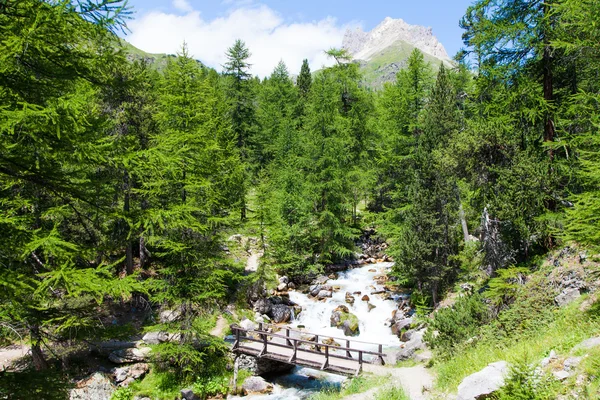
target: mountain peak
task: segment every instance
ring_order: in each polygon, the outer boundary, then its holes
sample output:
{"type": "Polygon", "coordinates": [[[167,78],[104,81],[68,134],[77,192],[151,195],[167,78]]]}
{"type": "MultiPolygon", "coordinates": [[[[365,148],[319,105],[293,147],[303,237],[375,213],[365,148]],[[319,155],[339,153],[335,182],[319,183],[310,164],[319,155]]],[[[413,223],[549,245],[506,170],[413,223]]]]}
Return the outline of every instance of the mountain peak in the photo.
{"type": "Polygon", "coordinates": [[[368,60],[376,54],[400,40],[408,43],[417,48],[423,52],[441,60],[450,61],[448,54],[443,46],[434,35],[431,28],[415,25],[411,25],[400,19],[394,19],[390,17],[386,17],[382,22],[369,32],[364,32],[361,28],[349,29],[346,32],[343,41],[343,47],[351,53],[355,59],[364,60],[368,60]]]}

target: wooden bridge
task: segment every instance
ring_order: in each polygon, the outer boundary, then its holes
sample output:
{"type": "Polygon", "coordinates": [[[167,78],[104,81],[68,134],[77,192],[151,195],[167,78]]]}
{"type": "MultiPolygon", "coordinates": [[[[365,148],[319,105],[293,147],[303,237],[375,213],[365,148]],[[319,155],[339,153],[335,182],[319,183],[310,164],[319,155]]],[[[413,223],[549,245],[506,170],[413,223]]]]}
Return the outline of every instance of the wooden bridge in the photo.
{"type": "Polygon", "coordinates": [[[375,363],[383,365],[384,361],[383,345],[357,341],[346,338],[337,338],[329,336],[322,336],[284,326],[260,323],[258,329],[248,330],[235,325],[230,326],[235,340],[232,350],[236,353],[270,359],[294,365],[312,368],[345,375],[360,375],[364,363],[375,363]],[[371,347],[377,349],[377,351],[364,350],[371,347]],[[329,339],[329,343],[323,343],[323,339],[329,339]]]}

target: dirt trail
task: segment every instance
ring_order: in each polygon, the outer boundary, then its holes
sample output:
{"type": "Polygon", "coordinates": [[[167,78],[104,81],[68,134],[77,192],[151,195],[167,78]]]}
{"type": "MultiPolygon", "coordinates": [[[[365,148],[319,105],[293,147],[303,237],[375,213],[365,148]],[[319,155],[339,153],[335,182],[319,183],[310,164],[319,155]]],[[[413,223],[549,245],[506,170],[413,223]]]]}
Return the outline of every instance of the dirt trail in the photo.
{"type": "Polygon", "coordinates": [[[428,398],[427,391],[433,386],[433,377],[429,371],[422,365],[412,367],[394,368],[387,368],[382,366],[364,365],[364,371],[383,376],[389,375],[390,379],[388,384],[371,389],[366,392],[347,396],[342,399],[347,400],[372,400],[381,391],[393,387],[402,387],[411,400],[425,400],[428,398]]]}
{"type": "Polygon", "coordinates": [[[223,337],[226,330],[229,326],[229,325],[226,319],[221,316],[219,316],[217,320],[216,326],[210,332],[211,335],[219,337],[223,337]]]}
{"type": "Polygon", "coordinates": [[[9,367],[13,362],[23,357],[28,354],[30,350],[28,346],[20,345],[12,345],[5,348],[0,348],[0,371],[5,369],[9,367]]]}
{"type": "Polygon", "coordinates": [[[247,260],[246,266],[245,269],[246,272],[256,272],[258,268],[259,264],[260,256],[261,258],[263,254],[262,252],[254,249],[252,253],[247,260]]]}

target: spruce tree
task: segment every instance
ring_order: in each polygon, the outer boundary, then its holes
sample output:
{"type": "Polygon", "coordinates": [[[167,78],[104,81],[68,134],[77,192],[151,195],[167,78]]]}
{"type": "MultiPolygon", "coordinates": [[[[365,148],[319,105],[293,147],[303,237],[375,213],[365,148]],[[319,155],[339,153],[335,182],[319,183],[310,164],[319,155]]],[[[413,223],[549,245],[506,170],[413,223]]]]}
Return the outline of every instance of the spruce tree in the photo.
{"type": "Polygon", "coordinates": [[[308,95],[311,87],[312,81],[312,77],[308,61],[307,59],[304,59],[301,68],[299,75],[298,75],[296,84],[298,88],[301,97],[305,99],[308,95]]]}
{"type": "MultiPolygon", "coordinates": [[[[228,79],[228,89],[227,93],[230,104],[230,118],[233,131],[236,137],[237,145],[241,161],[245,166],[248,176],[250,173],[254,159],[252,152],[252,143],[255,126],[255,105],[252,79],[249,70],[251,66],[248,61],[251,55],[244,42],[238,39],[226,52],[227,61],[224,65],[224,73],[228,79]]],[[[249,175],[242,183],[238,200],[240,209],[240,215],[242,220],[246,219],[247,209],[245,196],[246,196],[249,175]]]]}

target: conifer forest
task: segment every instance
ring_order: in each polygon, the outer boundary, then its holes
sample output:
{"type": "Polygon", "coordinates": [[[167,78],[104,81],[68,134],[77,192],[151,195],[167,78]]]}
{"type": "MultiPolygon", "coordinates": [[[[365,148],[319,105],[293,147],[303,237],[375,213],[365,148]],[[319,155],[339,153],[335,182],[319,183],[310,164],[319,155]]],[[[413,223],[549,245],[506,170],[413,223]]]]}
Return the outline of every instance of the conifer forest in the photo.
{"type": "MultiPolygon", "coordinates": [[[[310,65],[306,59],[295,77],[281,61],[267,78],[251,74],[250,49],[242,37],[223,50],[227,60],[220,72],[195,59],[185,44],[160,67],[143,57],[133,57],[123,37],[131,10],[122,0],[0,0],[0,347],[25,346],[27,355],[17,365],[0,367],[0,399],[74,399],[75,382],[106,366],[101,355],[86,356],[93,344],[132,339],[157,330],[180,336],[152,345],[147,376],[115,390],[110,399],[188,399],[180,390],[191,387],[200,399],[233,393],[231,348],[223,339],[230,324],[254,318],[257,298],[278,292],[279,283],[292,290],[331,272],[331,266],[356,266],[364,240],[385,244],[388,284],[410,293],[412,323],[428,327],[423,340],[434,354],[427,367],[434,378],[430,399],[450,398],[464,377],[502,358],[511,364],[505,386],[494,395],[499,399],[600,399],[600,346],[584,357],[585,383],[534,383],[531,363],[554,349],[564,355],[581,340],[600,335],[600,303],[594,293],[600,278],[600,2],[596,0],[475,0],[461,19],[464,47],[451,62],[431,63],[415,48],[394,81],[375,90],[364,83],[361,71],[346,49],[325,49],[333,66],[310,65]],[[582,298],[564,309],[546,287],[562,288],[556,279],[558,258],[579,260],[582,298]],[[533,359],[503,357],[499,351],[522,355],[512,345],[525,342],[533,359]],[[570,339],[541,339],[546,331],[567,338],[565,327],[574,327],[570,339]],[[250,270],[248,254],[260,254],[250,270]],[[579,311],[583,300],[590,302],[589,311],[579,311]],[[164,309],[178,318],[162,318],[164,309]],[[213,332],[223,319],[224,332],[213,332]]],[[[344,389],[311,393],[317,399],[343,398],[344,389]]],[[[387,391],[377,398],[408,399],[409,394],[387,391]]]]}

